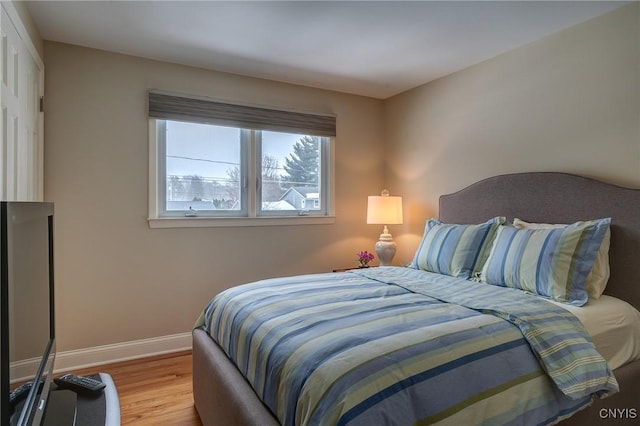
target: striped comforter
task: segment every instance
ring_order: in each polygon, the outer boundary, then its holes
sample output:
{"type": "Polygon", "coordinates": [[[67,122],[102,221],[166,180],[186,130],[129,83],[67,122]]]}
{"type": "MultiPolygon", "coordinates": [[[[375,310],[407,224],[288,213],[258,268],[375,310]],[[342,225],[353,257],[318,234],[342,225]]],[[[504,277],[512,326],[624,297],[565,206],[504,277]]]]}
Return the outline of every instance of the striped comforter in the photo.
{"type": "Polygon", "coordinates": [[[381,267],[341,273],[318,274],[267,280],[232,288],[218,295],[208,304],[202,317],[202,325],[236,365],[261,399],[284,425],[424,425],[436,423],[457,425],[552,424],[588,405],[596,397],[602,397],[619,390],[616,381],[603,358],[598,354],[579,321],[568,312],[545,301],[513,289],[497,287],[407,268],[381,267]]]}

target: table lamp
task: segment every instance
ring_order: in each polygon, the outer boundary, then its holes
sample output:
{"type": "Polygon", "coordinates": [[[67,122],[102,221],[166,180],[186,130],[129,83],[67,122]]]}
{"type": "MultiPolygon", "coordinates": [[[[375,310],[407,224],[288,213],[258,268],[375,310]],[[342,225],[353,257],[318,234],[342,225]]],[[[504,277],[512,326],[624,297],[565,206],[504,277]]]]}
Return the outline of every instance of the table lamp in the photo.
{"type": "Polygon", "coordinates": [[[387,225],[399,224],[403,224],[402,197],[398,196],[390,196],[389,191],[385,189],[380,196],[369,196],[367,210],[367,224],[383,224],[384,228],[379,240],[374,247],[380,261],[380,266],[386,266],[390,265],[396,251],[396,243],[392,240],[392,236],[388,230],[387,225]]]}

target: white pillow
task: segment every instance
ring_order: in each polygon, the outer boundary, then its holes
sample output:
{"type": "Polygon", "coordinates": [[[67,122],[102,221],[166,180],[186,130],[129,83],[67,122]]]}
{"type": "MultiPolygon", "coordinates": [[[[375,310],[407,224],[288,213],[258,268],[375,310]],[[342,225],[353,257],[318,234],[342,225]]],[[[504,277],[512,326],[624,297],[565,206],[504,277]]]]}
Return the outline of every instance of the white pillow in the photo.
{"type": "MultiPolygon", "coordinates": [[[[605,289],[610,276],[609,256],[610,238],[610,228],[608,228],[605,234],[601,245],[593,264],[593,266],[586,279],[587,290],[590,298],[598,299],[602,294],[605,289]]],[[[519,229],[538,229],[561,228],[566,227],[566,224],[529,223],[514,217],[513,226],[519,229]]]]}

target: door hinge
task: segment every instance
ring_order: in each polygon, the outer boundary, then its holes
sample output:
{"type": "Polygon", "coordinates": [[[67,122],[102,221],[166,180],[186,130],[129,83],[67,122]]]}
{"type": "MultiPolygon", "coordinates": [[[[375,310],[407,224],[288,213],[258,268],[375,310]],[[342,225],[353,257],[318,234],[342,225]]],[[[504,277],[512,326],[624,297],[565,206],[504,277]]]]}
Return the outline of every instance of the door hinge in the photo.
{"type": "Polygon", "coordinates": [[[42,95],[39,100],[39,110],[40,112],[44,112],[44,98],[42,95]]]}

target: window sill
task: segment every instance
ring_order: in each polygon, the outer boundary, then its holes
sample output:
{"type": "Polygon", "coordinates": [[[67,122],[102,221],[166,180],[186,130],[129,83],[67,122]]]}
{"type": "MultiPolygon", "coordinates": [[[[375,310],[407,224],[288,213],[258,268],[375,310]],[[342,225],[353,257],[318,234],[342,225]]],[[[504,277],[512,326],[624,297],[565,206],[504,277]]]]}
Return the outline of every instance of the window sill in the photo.
{"type": "Polygon", "coordinates": [[[284,226],[307,225],[318,225],[331,224],[335,223],[335,216],[292,216],[285,217],[262,217],[240,218],[229,218],[223,217],[219,218],[201,217],[157,218],[148,218],[149,228],[190,228],[213,227],[234,227],[257,226],[284,226]]]}

